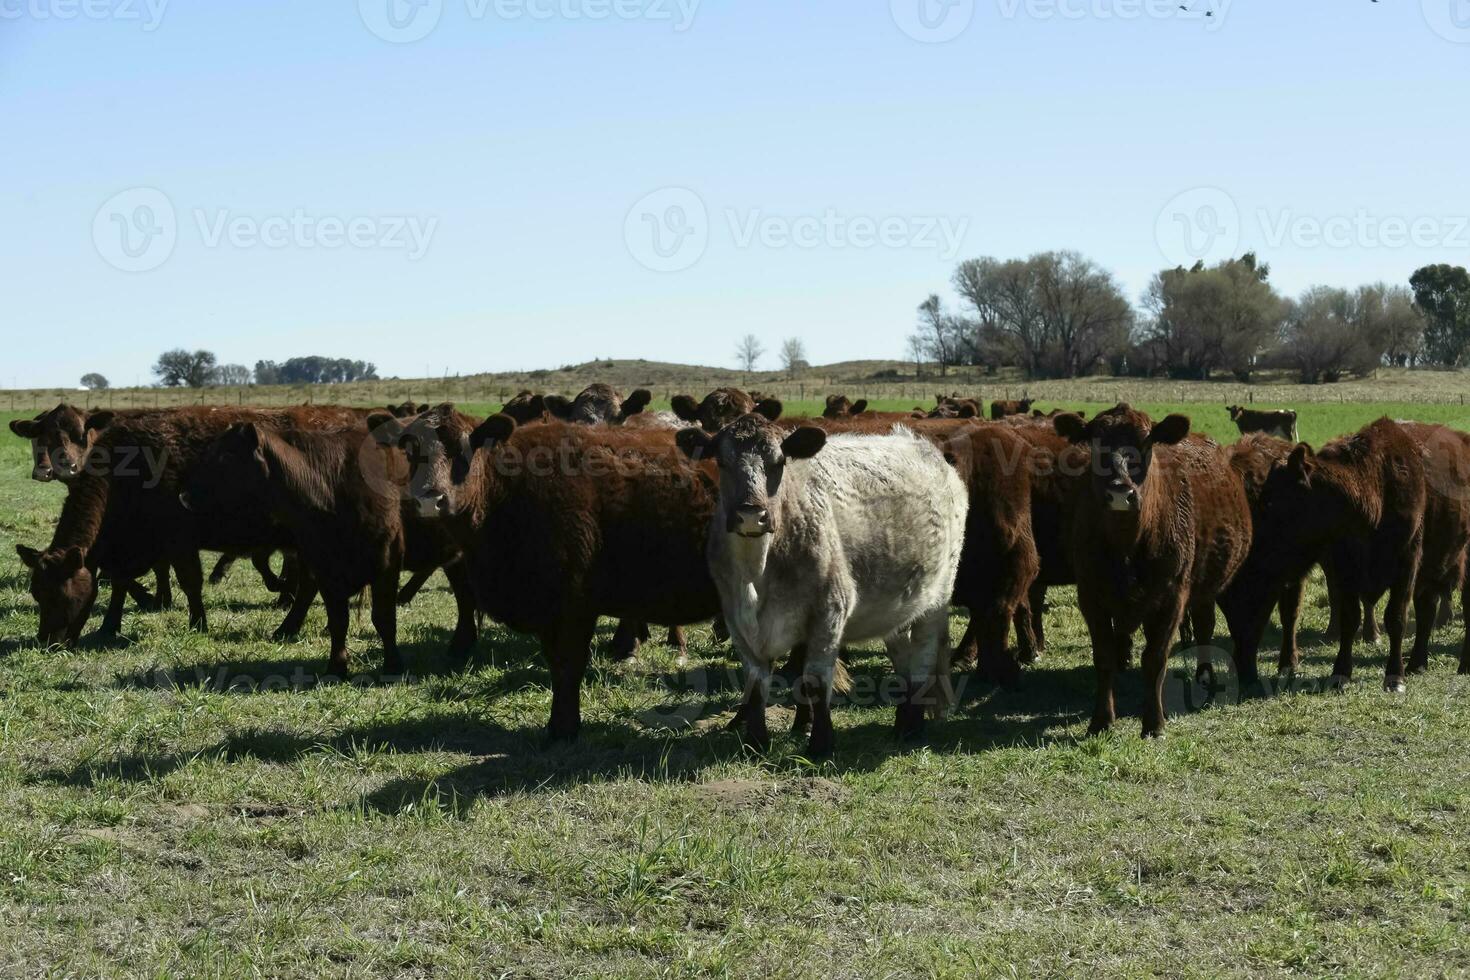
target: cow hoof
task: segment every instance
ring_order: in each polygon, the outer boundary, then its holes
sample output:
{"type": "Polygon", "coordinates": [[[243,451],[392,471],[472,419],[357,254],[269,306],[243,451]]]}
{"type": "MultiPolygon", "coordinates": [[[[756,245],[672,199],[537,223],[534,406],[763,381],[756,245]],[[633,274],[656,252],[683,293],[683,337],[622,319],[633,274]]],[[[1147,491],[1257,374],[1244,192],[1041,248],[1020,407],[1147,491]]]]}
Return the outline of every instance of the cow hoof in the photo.
{"type": "Polygon", "coordinates": [[[1416,675],[1428,672],[1428,662],[1415,662],[1409,664],[1406,669],[1407,675],[1416,675]]]}
{"type": "Polygon", "coordinates": [[[1096,736],[1109,732],[1111,727],[1111,722],[1101,722],[1095,720],[1088,725],[1087,736],[1096,736]]]}
{"type": "Polygon", "coordinates": [[[1162,727],[1158,728],[1145,728],[1142,732],[1142,738],[1146,740],[1156,740],[1165,738],[1165,730],[1162,727]]]}
{"type": "Polygon", "coordinates": [[[752,736],[745,733],[742,737],[742,743],[746,749],[758,754],[765,754],[770,750],[771,741],[768,735],[758,736],[752,736]]]}
{"type": "Polygon", "coordinates": [[[1329,678],[1328,685],[1329,689],[1337,691],[1342,691],[1351,685],[1351,678],[1347,676],[1338,674],[1334,674],[1329,678]]]}
{"type": "Polygon", "coordinates": [[[809,741],[806,753],[806,758],[811,761],[831,759],[834,750],[833,741],[830,737],[820,741],[814,739],[809,741]]]}
{"type": "Polygon", "coordinates": [[[1396,694],[1405,693],[1407,689],[1403,678],[1396,676],[1390,676],[1385,679],[1384,688],[1386,693],[1396,694]]]}

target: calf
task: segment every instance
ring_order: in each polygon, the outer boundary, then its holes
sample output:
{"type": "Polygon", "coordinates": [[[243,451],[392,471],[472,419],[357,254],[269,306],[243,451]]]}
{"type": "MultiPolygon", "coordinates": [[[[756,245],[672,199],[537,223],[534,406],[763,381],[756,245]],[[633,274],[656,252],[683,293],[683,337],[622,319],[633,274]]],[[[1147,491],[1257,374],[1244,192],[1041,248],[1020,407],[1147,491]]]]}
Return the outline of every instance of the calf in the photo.
{"type": "Polygon", "coordinates": [[[702,401],[697,402],[689,395],[676,395],[670,400],[673,411],[680,420],[702,427],[707,432],[714,433],[744,415],[753,412],[759,412],[773,419],[780,416],[780,403],[772,399],[758,399],[737,388],[727,387],[717,389],[707,394],[702,401]]]}
{"type": "Polygon", "coordinates": [[[475,643],[474,609],[464,570],[457,563],[458,556],[435,527],[423,525],[404,509],[412,505],[402,491],[407,482],[407,462],[396,447],[380,445],[365,426],[331,430],[280,429],[254,422],[236,424],[214,441],[190,479],[182,503],[206,521],[266,502],[273,518],[288,530],[326,609],[331,646],[329,669],[341,677],[348,673],[347,633],[351,598],[368,588],[371,593],[371,619],[384,647],[384,670],[391,675],[403,672],[395,635],[400,570],[431,571],[444,565],[458,602],[458,620],[449,649],[462,659],[475,643]]]}
{"type": "Polygon", "coordinates": [[[1058,434],[1090,449],[1090,475],[1076,480],[1072,491],[1078,495],[1072,531],[1072,559],[1077,578],[1078,603],[1091,635],[1098,696],[1089,731],[1107,730],[1114,720],[1114,674],[1128,660],[1132,634],[1141,625],[1146,638],[1142,659],[1146,691],[1141,726],[1146,738],[1164,734],[1163,679],[1170,649],[1187,610],[1203,635],[1195,640],[1207,643],[1213,630],[1215,597],[1231,583],[1252,542],[1250,513],[1241,482],[1231,469],[1225,451],[1210,439],[1189,436],[1190,420],[1173,414],[1157,423],[1123,403],[1087,422],[1070,414],[1052,420],[1058,434]]]}
{"type": "Polygon", "coordinates": [[[1301,443],[1269,471],[1261,491],[1260,516],[1248,561],[1223,603],[1227,616],[1244,625],[1236,640],[1237,669],[1243,684],[1256,681],[1256,651],[1273,602],[1287,583],[1301,580],[1313,564],[1321,561],[1336,584],[1331,593],[1334,611],[1342,625],[1333,681],[1345,684],[1353,669],[1352,647],[1360,622],[1360,603],[1387,590],[1390,594],[1385,620],[1390,645],[1384,684],[1391,691],[1403,690],[1402,632],[1423,552],[1427,490],[1422,448],[1401,427],[1384,418],[1352,435],[1329,443],[1317,452],[1301,443]]]}
{"type": "Polygon", "coordinates": [[[1249,409],[1237,405],[1227,406],[1227,411],[1242,435],[1263,432],[1293,443],[1297,442],[1297,413],[1292,410],[1281,410],[1261,411],[1249,409]]]}
{"type": "Polygon", "coordinates": [[[580,687],[599,615],[617,616],[638,622],[686,624],[709,620],[719,611],[719,600],[704,557],[705,539],[717,492],[712,466],[694,466],[677,451],[674,432],[557,423],[520,427],[508,416],[496,415],[473,429],[448,405],[385,433],[408,451],[411,494],[425,513],[435,513],[462,552],[479,609],[513,629],[538,635],[552,674],[551,738],[573,738],[580,729],[580,687]]]}
{"type": "Polygon", "coordinates": [[[1035,400],[1030,398],[1025,398],[1018,400],[1002,400],[992,401],[990,406],[991,420],[998,420],[1011,416],[1028,415],[1035,400]]]}
{"type": "Polygon", "coordinates": [[[626,398],[612,386],[602,383],[593,383],[571,400],[555,395],[546,396],[543,400],[547,412],[561,420],[581,424],[622,424],[629,418],[642,412],[652,400],[651,392],[645,389],[638,389],[626,398]]]}
{"type": "Polygon", "coordinates": [[[907,432],[886,436],[835,435],[809,425],[789,432],[752,413],[712,436],[698,428],[679,432],[679,444],[692,458],[717,460],[720,470],[719,510],[708,523],[708,555],[726,620],[746,673],[745,740],[759,749],[769,744],[764,708],[774,662],[800,644],[807,648],[801,688],[811,701],[813,718],[809,754],[820,758],[834,749],[829,699],[838,651],[844,642],[882,637],[906,686],[896,713],[896,730],[905,737],[921,730],[925,705],[944,708],[943,684],[948,672],[948,606],[961,554],[968,497],[964,484],[936,447],[907,432]]]}
{"type": "Polygon", "coordinates": [[[925,413],[917,408],[909,412],[877,412],[868,410],[868,402],[864,399],[860,399],[855,402],[850,401],[845,395],[828,395],[822,417],[829,420],[858,419],[866,421],[893,421],[924,417],[925,413]]]}

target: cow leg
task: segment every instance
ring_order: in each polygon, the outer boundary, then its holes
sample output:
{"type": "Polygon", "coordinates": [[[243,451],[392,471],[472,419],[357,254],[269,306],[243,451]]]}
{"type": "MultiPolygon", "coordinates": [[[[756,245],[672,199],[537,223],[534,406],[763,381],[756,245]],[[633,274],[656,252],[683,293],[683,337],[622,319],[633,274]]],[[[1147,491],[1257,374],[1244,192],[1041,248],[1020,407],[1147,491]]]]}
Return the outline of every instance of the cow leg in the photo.
{"type": "Polygon", "coordinates": [[[314,578],[302,563],[295,564],[295,578],[290,608],[284,620],[274,632],[272,638],[278,642],[292,641],[298,637],[311,606],[317,595],[318,589],[314,578]]]}
{"type": "Polygon", "coordinates": [[[169,563],[165,561],[158,564],[154,569],[156,584],[154,609],[159,611],[171,608],[173,603],[169,563]]]}
{"type": "Polygon", "coordinates": [[[207,618],[203,598],[204,576],[199,553],[195,551],[188,551],[176,556],[172,563],[181,588],[185,594],[189,615],[190,628],[199,632],[207,632],[207,618]]]}
{"type": "Polygon", "coordinates": [[[113,577],[108,606],[99,629],[99,635],[105,639],[114,638],[120,634],[130,580],[124,581],[113,577]]]}
{"type": "Polygon", "coordinates": [[[236,558],[234,554],[224,553],[218,558],[208,578],[210,586],[218,586],[225,580],[236,558]]]}
{"type": "Polygon", "coordinates": [[[398,594],[397,602],[401,606],[409,605],[436,569],[430,568],[426,570],[414,572],[409,581],[398,594]]]}
{"type": "Polygon", "coordinates": [[[981,663],[978,621],[978,607],[968,607],[969,617],[966,629],[956,649],[955,659],[961,664],[972,665],[978,668],[981,663]]]}
{"type": "Polygon", "coordinates": [[[303,566],[298,556],[289,551],[283,553],[282,562],[282,569],[279,577],[282,586],[277,595],[276,608],[289,609],[294,606],[296,594],[302,589],[303,573],[303,566]]]}
{"type": "Polygon", "coordinates": [[[1023,665],[1033,664],[1039,659],[1040,653],[1037,637],[1034,628],[1035,618],[1029,600],[1020,604],[1013,613],[1012,622],[1016,636],[1016,660],[1023,665]]]}
{"type": "Polygon", "coordinates": [[[1163,703],[1163,685],[1169,652],[1183,617],[1183,603],[1145,621],[1144,628],[1145,643],[1141,661],[1144,685],[1144,702],[1142,716],[1142,737],[1147,738],[1163,737],[1165,728],[1165,715],[1163,703]]]}
{"type": "Polygon", "coordinates": [[[1458,675],[1470,675],[1470,577],[1466,577],[1461,587],[1461,602],[1463,617],[1466,626],[1458,669],[1458,675]]]}
{"type": "Polygon", "coordinates": [[[1340,627],[1338,635],[1339,653],[1333,668],[1332,683],[1336,686],[1340,686],[1351,679],[1353,668],[1353,642],[1359,631],[1361,612],[1361,603],[1357,594],[1343,588],[1333,597],[1333,608],[1340,627]]]}
{"type": "Polygon", "coordinates": [[[64,646],[73,647],[77,644],[89,618],[99,593],[99,586],[96,575],[94,574],[90,590],[79,611],[75,620],[69,625],[64,646]]]}
{"type": "Polygon", "coordinates": [[[687,663],[688,656],[687,639],[683,627],[679,625],[669,626],[667,644],[677,650],[677,660],[680,665],[687,663]]]}
{"type": "Polygon", "coordinates": [[[371,587],[372,621],[384,649],[384,672],[390,675],[401,675],[404,670],[397,643],[397,602],[401,568],[394,562],[393,567],[383,570],[371,587]]]}
{"type": "Polygon", "coordinates": [[[1341,627],[1339,611],[1339,604],[1342,600],[1341,595],[1341,586],[1331,561],[1324,560],[1322,564],[1329,602],[1329,621],[1324,633],[1324,638],[1331,640],[1339,640],[1341,636],[1341,627]]]}
{"type": "Polygon", "coordinates": [[[744,724],[743,743],[750,748],[763,753],[769,748],[770,738],[766,718],[766,706],[768,701],[771,678],[771,667],[769,663],[756,657],[746,646],[742,639],[732,637],[741,660],[745,691],[745,702],[742,708],[744,724]]]}
{"type": "Polygon", "coordinates": [[[1191,640],[1185,641],[1181,634],[1181,645],[1195,650],[1197,659],[1196,680],[1206,677],[1210,678],[1209,690],[1213,690],[1214,672],[1213,662],[1209,657],[1209,652],[1213,645],[1216,621],[1216,613],[1214,601],[1196,602],[1191,605],[1186,620],[1192,624],[1191,640]]]}
{"type": "Polygon", "coordinates": [[[1375,606],[1382,593],[1377,593],[1369,597],[1363,597],[1363,614],[1362,637],[1365,643],[1376,644],[1380,641],[1380,632],[1376,619],[1375,606]]]}
{"type": "MultiPolygon", "coordinates": [[[[1391,587],[1384,622],[1385,631],[1388,635],[1389,647],[1385,676],[1385,690],[1397,693],[1405,690],[1404,678],[1405,672],[1403,653],[1403,643],[1408,607],[1412,597],[1414,578],[1412,569],[1409,574],[1401,577],[1391,587]]],[[[1427,611],[1432,624],[1432,609],[1427,611]]],[[[1430,628],[1425,628],[1426,642],[1430,628]]]]}
{"type": "Polygon", "coordinates": [[[456,627],[449,646],[449,654],[462,664],[467,660],[478,639],[478,628],[476,622],[476,604],[468,571],[464,561],[457,561],[445,566],[444,570],[456,600],[457,614],[456,627]]]}
{"type": "Polygon", "coordinates": [[[1038,656],[1046,652],[1046,644],[1044,622],[1044,612],[1046,608],[1046,586],[1036,582],[1030,589],[1029,604],[1032,619],[1032,629],[1035,639],[1035,648],[1038,656]]]}
{"type": "Polygon", "coordinates": [[[832,683],[839,645],[836,635],[829,634],[809,639],[804,664],[795,686],[798,706],[807,708],[811,718],[811,731],[806,757],[816,760],[830,757],[833,753],[834,739],[831,711],[832,683]]]}
{"type": "Polygon", "coordinates": [[[1297,639],[1297,635],[1304,590],[1305,580],[1287,583],[1283,588],[1278,603],[1282,635],[1278,667],[1278,674],[1294,674],[1300,661],[1300,654],[1297,639]]]}
{"type": "Polygon", "coordinates": [[[1412,674],[1422,673],[1428,669],[1429,661],[1428,653],[1431,636],[1434,630],[1441,594],[1437,588],[1421,590],[1414,595],[1413,602],[1416,625],[1412,651],[1407,667],[1407,673],[1412,674]]]}
{"type": "Polygon", "coordinates": [[[113,589],[120,589],[128,596],[132,597],[139,610],[143,612],[151,612],[159,610],[156,597],[150,593],[139,583],[135,580],[129,580],[125,582],[113,582],[113,589]]]}
{"type": "Polygon", "coordinates": [[[614,660],[619,661],[625,661],[632,658],[640,647],[640,638],[645,628],[635,620],[624,618],[619,620],[610,644],[610,651],[614,660]]]}
{"type": "Polygon", "coordinates": [[[977,605],[978,616],[972,615],[971,628],[976,630],[978,641],[977,675],[980,679],[993,682],[1002,686],[1013,686],[1020,681],[1020,666],[1006,649],[1006,639],[1014,611],[1001,608],[986,609],[977,605]]]}
{"type": "MultiPolygon", "coordinates": [[[[265,588],[272,593],[282,593],[288,585],[281,577],[276,575],[271,566],[271,559],[273,552],[269,549],[257,549],[251,553],[251,559],[252,565],[259,575],[265,588]]],[[[285,568],[283,562],[283,573],[285,568]]]]}
{"type": "Polygon", "coordinates": [[[571,740],[576,738],[580,729],[580,688],[590,655],[596,620],[594,616],[583,619],[565,618],[543,641],[552,676],[553,688],[551,714],[548,726],[548,738],[553,741],[571,740]]]}
{"type": "Polygon", "coordinates": [[[727,642],[730,637],[729,631],[723,615],[717,615],[712,622],[712,632],[716,640],[721,643],[727,642]]]}
{"type": "Polygon", "coordinates": [[[804,643],[796,646],[788,655],[787,663],[783,669],[783,673],[793,673],[796,678],[794,689],[795,714],[792,729],[792,735],[805,735],[810,731],[812,722],[812,707],[810,699],[802,696],[809,647],[804,643]]]}
{"type": "MultiPolygon", "coordinates": [[[[926,713],[939,717],[946,713],[953,699],[949,676],[951,667],[948,643],[948,608],[943,607],[923,616],[904,634],[888,637],[886,644],[896,672],[905,682],[905,689],[895,711],[895,731],[900,739],[913,739],[923,736],[926,713]]],[[[1009,620],[1003,616],[1000,620],[1000,631],[1003,638],[1009,620]]],[[[981,657],[987,655],[982,645],[981,657]]]]}
{"type": "Polygon", "coordinates": [[[326,609],[330,646],[328,673],[344,678],[348,676],[349,655],[347,642],[350,608],[350,598],[346,596],[322,594],[323,602],[326,609]]]}

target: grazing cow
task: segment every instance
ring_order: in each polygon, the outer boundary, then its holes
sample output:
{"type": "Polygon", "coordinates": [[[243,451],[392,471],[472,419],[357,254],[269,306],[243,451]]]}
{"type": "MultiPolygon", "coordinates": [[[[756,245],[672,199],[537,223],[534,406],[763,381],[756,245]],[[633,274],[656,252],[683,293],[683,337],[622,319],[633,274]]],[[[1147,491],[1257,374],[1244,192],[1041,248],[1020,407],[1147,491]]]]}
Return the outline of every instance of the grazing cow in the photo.
{"type": "MultiPolygon", "coordinates": [[[[384,671],[397,675],[403,668],[397,649],[396,611],[401,568],[419,572],[445,567],[458,603],[458,619],[449,651],[462,659],[474,645],[476,634],[473,603],[465,571],[440,528],[417,519],[405,493],[409,467],[401,451],[374,438],[366,427],[320,430],[282,429],[247,421],[233,426],[215,440],[191,475],[182,503],[206,521],[266,502],[272,517],[288,529],[326,609],[331,647],[329,670],[342,677],[348,673],[347,634],[351,599],[367,588],[371,593],[371,619],[384,647],[384,671]]],[[[396,418],[387,413],[371,418],[377,424],[396,418]]]]}
{"type": "Polygon", "coordinates": [[[1321,562],[1335,583],[1330,596],[1342,628],[1332,680],[1340,685],[1352,676],[1352,647],[1360,622],[1360,602],[1390,591],[1385,623],[1390,643],[1384,685],[1391,691],[1403,690],[1404,669],[1402,647],[1404,625],[1424,549],[1427,490],[1423,450],[1402,427],[1384,418],[1346,437],[1330,442],[1316,452],[1300,443],[1267,476],[1261,493],[1260,516],[1248,561],[1221,605],[1243,629],[1236,637],[1237,671],[1243,683],[1253,683],[1257,676],[1256,653],[1272,605],[1285,585],[1302,579],[1314,563],[1321,562]]]}
{"type": "MultiPolygon", "coordinates": [[[[206,627],[199,550],[236,553],[291,548],[290,535],[273,523],[264,507],[253,503],[224,519],[201,522],[183,510],[178,498],[185,480],[212,441],[236,421],[263,421],[284,426],[322,427],[345,424],[360,417],[355,410],[310,408],[266,411],[199,407],[124,419],[100,418],[89,421],[101,430],[92,442],[89,464],[71,485],[49,547],[43,552],[18,548],[32,573],[31,590],[39,604],[42,624],[37,638],[43,643],[75,642],[95,601],[98,575],[104,574],[114,582],[113,597],[101,627],[102,636],[116,635],[122,624],[124,590],[135,578],[165,563],[172,565],[187,599],[191,626],[202,630],[206,627]],[[68,554],[75,549],[81,561],[68,554]]],[[[310,596],[298,595],[277,636],[284,638],[298,632],[310,605],[310,596]]]]}
{"type": "Polygon", "coordinates": [[[1257,411],[1236,405],[1227,406],[1227,411],[1242,435],[1263,432],[1293,443],[1298,442],[1297,429],[1297,412],[1290,410],[1257,411]]]}
{"type": "Polygon", "coordinates": [[[581,424],[622,424],[629,418],[642,412],[652,400],[652,394],[646,389],[637,389],[626,398],[609,384],[595,383],[590,385],[570,401],[561,396],[551,395],[545,396],[543,400],[547,412],[561,420],[581,424]]]}
{"type": "Polygon", "coordinates": [[[700,403],[688,395],[676,395],[670,400],[673,411],[682,421],[697,425],[712,433],[717,431],[736,419],[753,411],[759,411],[773,419],[779,416],[779,409],[772,409],[780,403],[769,400],[762,402],[738,388],[726,387],[709,392],[700,403]]]}
{"type": "Polygon", "coordinates": [[[462,552],[480,610],[513,629],[538,635],[552,673],[553,695],[549,733],[552,738],[573,738],[580,729],[580,690],[598,617],[605,614],[643,623],[690,624],[710,619],[719,611],[719,600],[705,560],[705,539],[717,492],[713,466],[694,466],[678,452],[672,431],[551,423],[520,428],[509,416],[496,415],[473,429],[447,405],[407,423],[386,423],[377,430],[386,438],[396,438],[409,455],[410,492],[423,511],[437,514],[462,552]]]}
{"type": "Polygon", "coordinates": [[[1156,424],[1145,414],[1122,403],[1088,422],[1069,414],[1052,420],[1058,434],[1090,449],[1090,474],[1074,484],[1077,499],[1072,531],[1072,559],[1077,578],[1078,603],[1091,635],[1098,696],[1089,731],[1106,731],[1115,719],[1114,674],[1128,660],[1132,634],[1142,625],[1145,640],[1142,662],[1146,687],[1141,729],[1146,738],[1164,734],[1163,682],[1168,654],[1187,610],[1196,626],[1196,642],[1209,643],[1213,630],[1215,597],[1232,582],[1250,547],[1252,529],[1247,499],[1222,447],[1207,438],[1189,435],[1190,419],[1172,414],[1156,424]]]}
{"type": "Polygon", "coordinates": [[[712,436],[698,428],[680,431],[679,444],[692,458],[717,460],[720,471],[719,508],[708,525],[708,554],[726,620],[746,673],[745,741],[758,749],[770,744],[764,711],[773,665],[799,644],[807,647],[801,689],[812,705],[811,756],[830,756],[834,745],[829,701],[838,652],[843,643],[882,637],[906,686],[896,712],[896,729],[902,737],[920,733],[925,707],[947,707],[948,609],[963,545],[968,492],[936,446],[906,431],[886,436],[834,435],[808,425],[789,431],[751,413],[712,436]]]}
{"type": "Polygon", "coordinates": [[[992,420],[1000,420],[1009,416],[1026,415],[1030,413],[1035,400],[1030,398],[1025,398],[1018,400],[1003,400],[991,401],[990,412],[992,420]]]}

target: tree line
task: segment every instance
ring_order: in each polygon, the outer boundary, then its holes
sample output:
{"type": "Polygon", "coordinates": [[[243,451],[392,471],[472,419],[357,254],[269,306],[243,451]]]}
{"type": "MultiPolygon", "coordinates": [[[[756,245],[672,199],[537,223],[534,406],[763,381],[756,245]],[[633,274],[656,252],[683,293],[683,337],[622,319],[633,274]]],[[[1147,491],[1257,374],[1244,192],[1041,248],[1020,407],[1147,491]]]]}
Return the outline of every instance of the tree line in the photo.
{"type": "MultiPolygon", "coordinates": [[[[163,352],[152,369],[158,386],[200,388],[219,386],[315,384],[378,380],[375,364],[358,360],[315,356],[295,357],[279,363],[268,360],[257,361],[253,369],[241,364],[219,364],[215,353],[205,350],[189,350],[181,348],[163,352]]],[[[109,385],[106,377],[90,372],[81,379],[82,386],[95,390],[106,389],[109,385]]]]}
{"type": "Polygon", "coordinates": [[[1260,370],[1286,369],[1312,385],[1370,374],[1380,367],[1463,366],[1470,355],[1470,273],[1458,266],[1429,265],[1414,272],[1407,287],[1380,282],[1351,289],[1314,285],[1297,297],[1283,297],[1270,282],[1270,268],[1252,252],[1215,264],[1162,270],[1153,277],[1137,309],[1130,303],[1112,274],[1078,252],[1053,250],[1018,259],[977,258],[961,262],[951,280],[961,306],[948,311],[938,294],[931,294],[917,308],[917,329],[909,336],[908,355],[918,365],[937,364],[941,375],[952,366],[1017,367],[1029,378],[1060,378],[1095,374],[1201,380],[1227,376],[1247,383],[1260,370]]]}

